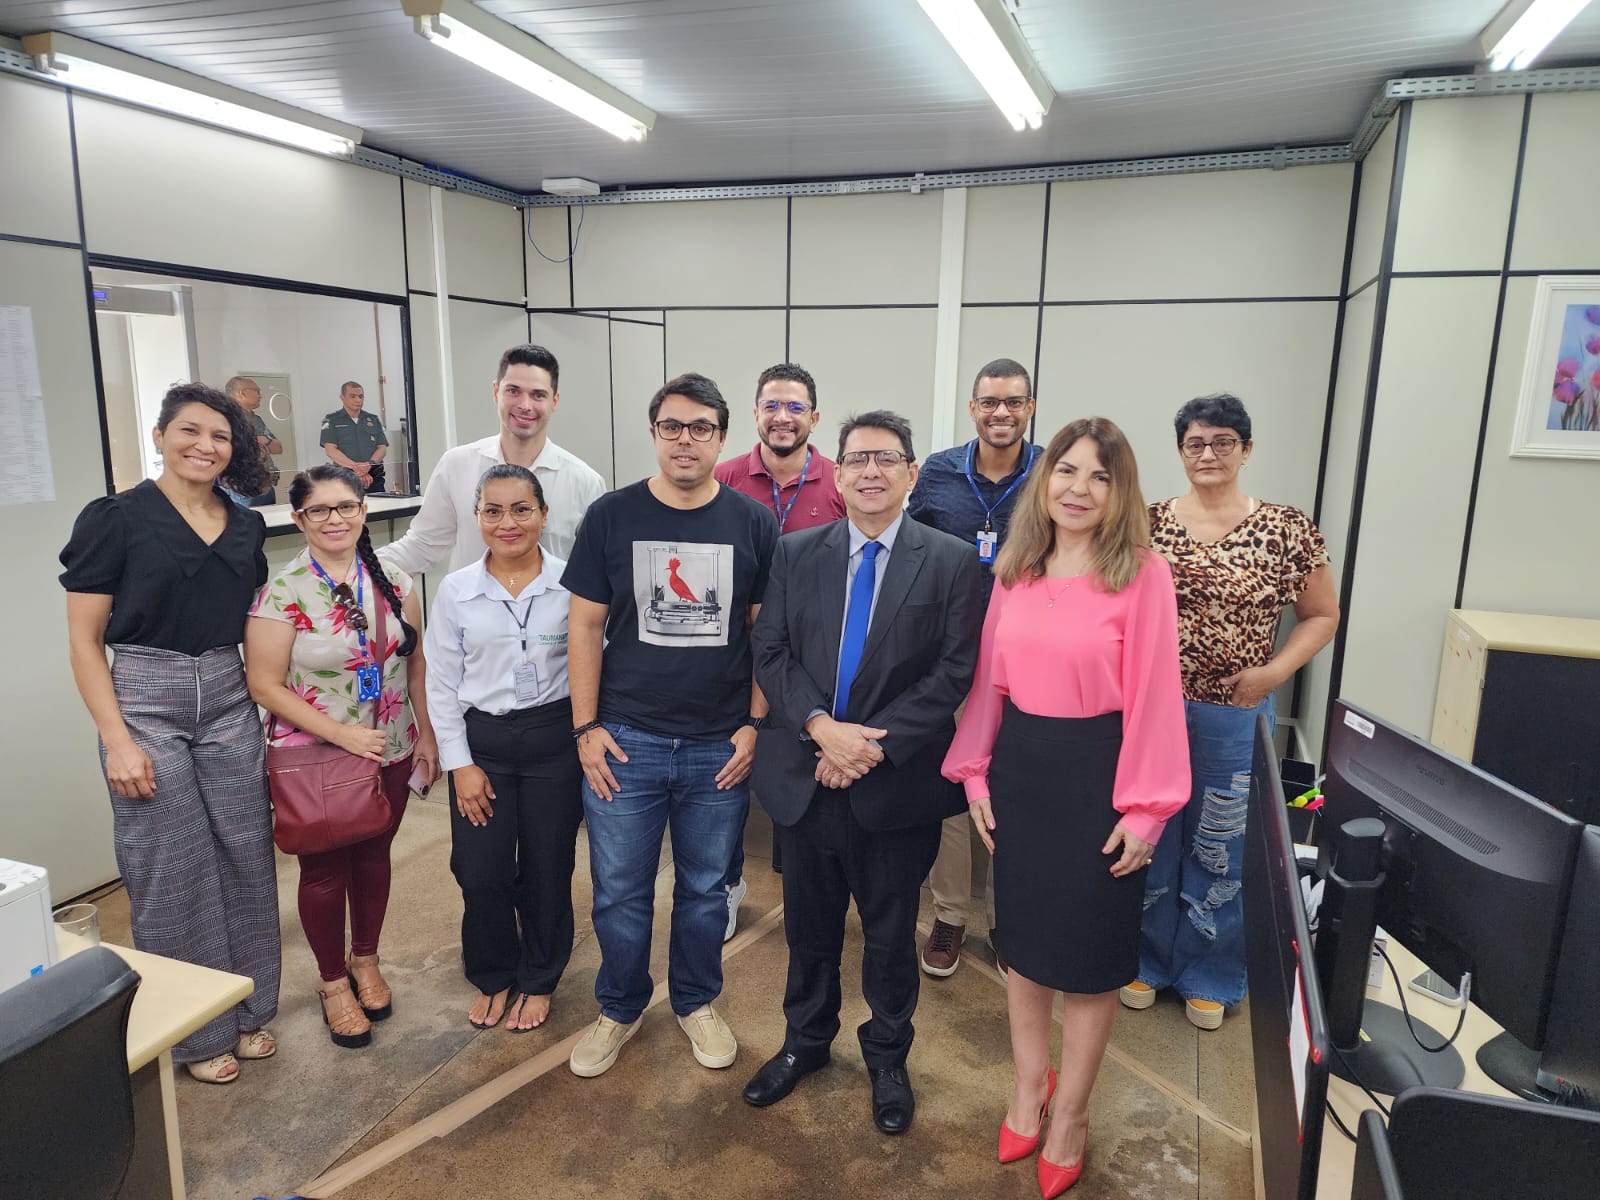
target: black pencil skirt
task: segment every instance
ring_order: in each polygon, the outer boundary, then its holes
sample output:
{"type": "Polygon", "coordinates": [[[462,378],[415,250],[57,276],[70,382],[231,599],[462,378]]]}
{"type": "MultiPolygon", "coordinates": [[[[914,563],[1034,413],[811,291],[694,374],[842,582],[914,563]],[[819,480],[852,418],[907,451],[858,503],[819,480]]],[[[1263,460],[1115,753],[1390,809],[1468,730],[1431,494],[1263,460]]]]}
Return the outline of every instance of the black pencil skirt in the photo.
{"type": "Polygon", "coordinates": [[[1007,700],[993,751],[989,777],[995,826],[994,878],[997,946],[1010,969],[1041,986],[1072,993],[1102,993],[1120,988],[1137,976],[1145,870],[1116,879],[1108,871],[1117,858],[1100,852],[1120,816],[1111,804],[1122,735],[1122,713],[1114,712],[1087,718],[1043,717],[1023,712],[1007,700]]]}

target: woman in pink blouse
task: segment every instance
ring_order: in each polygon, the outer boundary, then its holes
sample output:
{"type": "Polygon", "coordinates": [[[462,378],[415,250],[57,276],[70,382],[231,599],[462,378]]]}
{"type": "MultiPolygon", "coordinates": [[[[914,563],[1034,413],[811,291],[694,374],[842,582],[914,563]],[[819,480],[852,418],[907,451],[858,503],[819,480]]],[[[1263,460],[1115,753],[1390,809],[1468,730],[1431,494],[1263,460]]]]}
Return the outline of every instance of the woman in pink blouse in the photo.
{"type": "Polygon", "coordinates": [[[944,767],[945,777],[965,783],[972,818],[994,858],[997,946],[1010,968],[1007,985],[1015,1080],[999,1139],[1000,1162],[1022,1159],[1037,1148],[1058,1077],[1048,1061],[1054,993],[1064,993],[1060,1096],[1037,1166],[1041,1194],[1052,1198],[1075,1184],[1084,1167],[1090,1095],[1115,1017],[1118,989],[1137,975],[1143,872],[1167,821],[1189,796],[1188,752],[1179,674],[1176,599],[1169,565],[1150,551],[1148,519],[1132,452],[1118,427],[1102,417],[1074,421],[1055,435],[1016,509],[996,570],[997,582],[983,631],[977,676],[944,767]]]}

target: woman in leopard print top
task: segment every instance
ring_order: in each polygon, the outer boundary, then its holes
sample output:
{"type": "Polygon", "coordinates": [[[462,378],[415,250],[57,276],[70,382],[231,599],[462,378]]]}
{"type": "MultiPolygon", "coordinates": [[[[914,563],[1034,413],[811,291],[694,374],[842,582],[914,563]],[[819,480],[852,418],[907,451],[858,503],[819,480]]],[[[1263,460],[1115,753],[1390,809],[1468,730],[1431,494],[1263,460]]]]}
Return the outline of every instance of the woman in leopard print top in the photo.
{"type": "Polygon", "coordinates": [[[1152,548],[1171,563],[1178,596],[1181,669],[1190,747],[1192,790],[1187,808],[1168,823],[1148,872],[1138,981],[1122,989],[1122,1001],[1131,1008],[1148,1008],[1160,988],[1172,986],[1185,1000],[1189,1019],[1200,1029],[1217,1029],[1226,1008],[1239,1004],[1246,992],[1244,941],[1239,887],[1256,714],[1273,719],[1272,692],[1327,644],[1336,631],[1340,612],[1323,537],[1308,517],[1295,508],[1249,497],[1239,485],[1239,472],[1253,451],[1250,417],[1237,397],[1221,394],[1191,400],[1175,416],[1177,443],[1191,486],[1189,493],[1151,505],[1152,548]],[[1284,609],[1293,608],[1297,622],[1281,649],[1274,649],[1284,609]]]}

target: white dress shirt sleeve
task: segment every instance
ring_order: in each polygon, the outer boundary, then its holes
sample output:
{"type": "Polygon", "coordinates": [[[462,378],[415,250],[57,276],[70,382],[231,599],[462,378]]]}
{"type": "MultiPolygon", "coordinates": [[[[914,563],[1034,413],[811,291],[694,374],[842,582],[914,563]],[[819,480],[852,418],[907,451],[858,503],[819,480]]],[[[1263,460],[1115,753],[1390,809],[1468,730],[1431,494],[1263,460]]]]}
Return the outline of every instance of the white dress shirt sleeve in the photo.
{"type": "Polygon", "coordinates": [[[447,454],[437,463],[424,492],[420,508],[413,518],[407,531],[401,538],[377,549],[380,562],[400,568],[415,577],[445,562],[454,549],[457,537],[458,520],[449,480],[449,459],[447,454]]]}
{"type": "Polygon", "coordinates": [[[429,714],[439,748],[441,769],[449,771],[472,764],[467,738],[463,706],[459,694],[465,673],[464,645],[456,590],[447,579],[436,592],[424,638],[427,668],[426,687],[429,714]]]}

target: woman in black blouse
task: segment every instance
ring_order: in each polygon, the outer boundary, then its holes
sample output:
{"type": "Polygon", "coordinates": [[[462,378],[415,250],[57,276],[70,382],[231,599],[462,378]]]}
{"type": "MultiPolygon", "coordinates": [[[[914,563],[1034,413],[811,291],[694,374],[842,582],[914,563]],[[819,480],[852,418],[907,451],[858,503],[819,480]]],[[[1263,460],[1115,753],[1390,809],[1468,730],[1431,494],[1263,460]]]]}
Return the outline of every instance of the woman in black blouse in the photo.
{"type": "Polygon", "coordinates": [[[249,605],[267,575],[262,518],[229,500],[218,483],[248,497],[265,491],[265,470],[244,412],[234,401],[201,384],[183,384],[166,393],[152,438],[165,466],[161,477],[86,505],[62,554],[71,658],[76,684],[100,734],[102,764],[111,791],[116,859],[130,897],[133,939],[139,949],[244,976],[256,983],[252,995],[175,1046],[172,1056],[200,1081],[226,1084],[237,1077],[240,1059],[260,1059],[275,1054],[276,1042],[264,1025],[276,1014],[280,964],[276,883],[262,731],[246,685],[239,649],[249,605]]]}

